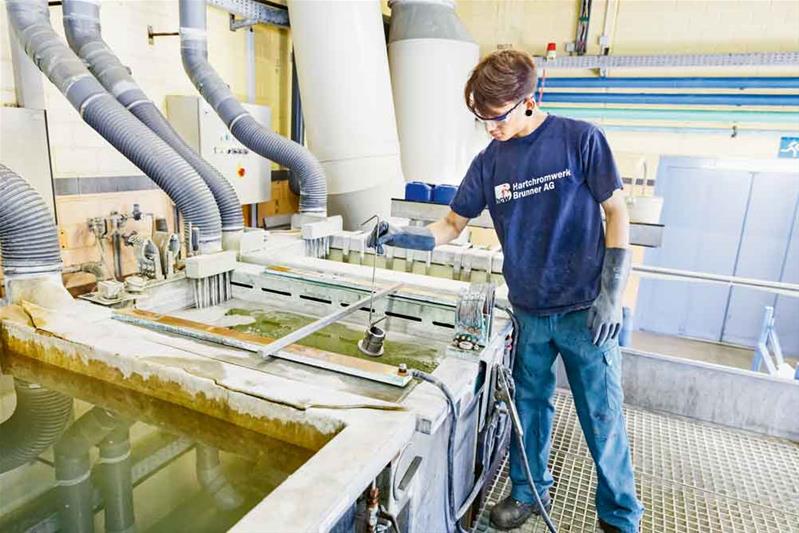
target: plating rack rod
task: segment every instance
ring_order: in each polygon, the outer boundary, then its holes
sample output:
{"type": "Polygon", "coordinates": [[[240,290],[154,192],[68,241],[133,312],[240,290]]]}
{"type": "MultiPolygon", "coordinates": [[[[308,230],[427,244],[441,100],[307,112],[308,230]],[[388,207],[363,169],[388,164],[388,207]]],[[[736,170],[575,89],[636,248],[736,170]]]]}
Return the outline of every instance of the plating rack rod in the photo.
{"type": "Polygon", "coordinates": [[[395,292],[402,286],[401,282],[376,292],[373,290],[370,295],[313,322],[261,348],[259,352],[262,357],[272,356],[279,351],[320,330],[355,312],[363,306],[374,300],[395,292]]]}

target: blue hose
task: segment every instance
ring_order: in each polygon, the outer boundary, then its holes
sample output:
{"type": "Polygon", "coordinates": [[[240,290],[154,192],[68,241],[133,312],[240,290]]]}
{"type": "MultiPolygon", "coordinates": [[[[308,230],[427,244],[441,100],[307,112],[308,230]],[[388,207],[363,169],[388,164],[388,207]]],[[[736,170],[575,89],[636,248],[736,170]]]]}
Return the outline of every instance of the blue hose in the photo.
{"type": "Polygon", "coordinates": [[[656,93],[588,93],[546,92],[543,99],[546,103],[590,103],[613,104],[655,104],[678,105],[723,105],[742,106],[746,105],[759,106],[799,106],[799,95],[789,94],[682,94],[656,93]]]}

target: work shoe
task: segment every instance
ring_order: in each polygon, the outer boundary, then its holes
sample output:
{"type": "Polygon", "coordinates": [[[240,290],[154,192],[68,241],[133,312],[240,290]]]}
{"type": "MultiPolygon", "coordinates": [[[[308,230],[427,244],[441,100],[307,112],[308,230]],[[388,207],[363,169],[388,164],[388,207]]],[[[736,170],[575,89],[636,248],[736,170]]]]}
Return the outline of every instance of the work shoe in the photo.
{"type": "MultiPolygon", "coordinates": [[[[524,503],[517,500],[509,496],[494,506],[490,513],[490,523],[493,528],[501,530],[509,530],[522,526],[529,518],[532,514],[541,515],[541,510],[536,503],[524,503]]],[[[549,512],[552,506],[551,498],[548,495],[542,498],[542,502],[547,512],[549,512]]]]}
{"type": "Polygon", "coordinates": [[[599,525],[599,529],[604,533],[621,533],[620,529],[604,521],[600,518],[598,521],[599,525]]]}

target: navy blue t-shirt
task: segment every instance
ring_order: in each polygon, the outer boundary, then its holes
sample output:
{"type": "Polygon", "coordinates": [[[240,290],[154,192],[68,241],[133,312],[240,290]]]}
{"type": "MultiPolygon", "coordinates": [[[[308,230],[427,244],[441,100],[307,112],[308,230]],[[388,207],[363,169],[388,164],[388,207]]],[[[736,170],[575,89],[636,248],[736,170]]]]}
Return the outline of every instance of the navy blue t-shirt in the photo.
{"type": "Polygon", "coordinates": [[[503,250],[504,260],[503,271],[512,305],[534,314],[560,313],[589,307],[598,294],[605,247],[600,203],[608,199],[622,184],[609,146],[602,132],[587,122],[549,115],[537,129],[527,136],[503,141],[493,140],[473,161],[450,206],[455,213],[466,218],[475,218],[487,205],[503,250]]]}

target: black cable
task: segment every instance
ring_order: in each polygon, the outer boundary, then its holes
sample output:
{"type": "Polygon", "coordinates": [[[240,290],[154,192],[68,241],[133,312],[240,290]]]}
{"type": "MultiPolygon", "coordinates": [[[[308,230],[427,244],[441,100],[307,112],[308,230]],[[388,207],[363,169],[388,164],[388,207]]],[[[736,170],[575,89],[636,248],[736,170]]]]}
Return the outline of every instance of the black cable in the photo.
{"type": "Polygon", "coordinates": [[[447,456],[448,500],[449,511],[448,516],[449,521],[453,523],[455,530],[459,533],[467,533],[460,524],[457,515],[457,507],[455,503],[454,466],[454,451],[458,417],[455,406],[454,398],[446,385],[440,380],[432,375],[416,369],[411,369],[411,375],[416,378],[436,386],[446,398],[451,419],[451,423],[448,441],[447,456]]]}
{"type": "Polygon", "coordinates": [[[537,490],[530,470],[519,418],[514,402],[515,395],[513,391],[515,384],[512,377],[512,369],[515,365],[517,348],[519,343],[520,323],[510,307],[496,304],[496,307],[505,312],[509,317],[513,325],[512,342],[509,368],[498,364],[496,368],[498,386],[507,394],[507,402],[511,415],[513,431],[516,436],[518,445],[520,449],[525,470],[525,475],[540,510],[540,514],[551,533],[558,533],[543,505],[537,490]]]}
{"type": "Polygon", "coordinates": [[[511,390],[513,386],[513,380],[510,374],[510,369],[501,366],[498,370],[498,377],[502,388],[507,396],[508,407],[511,412],[511,417],[514,431],[521,454],[527,481],[531,489],[538,507],[540,515],[551,533],[557,533],[557,530],[552,522],[536,488],[530,469],[525,447],[524,439],[520,421],[511,390]]]}

